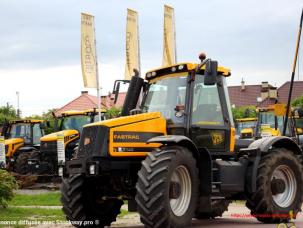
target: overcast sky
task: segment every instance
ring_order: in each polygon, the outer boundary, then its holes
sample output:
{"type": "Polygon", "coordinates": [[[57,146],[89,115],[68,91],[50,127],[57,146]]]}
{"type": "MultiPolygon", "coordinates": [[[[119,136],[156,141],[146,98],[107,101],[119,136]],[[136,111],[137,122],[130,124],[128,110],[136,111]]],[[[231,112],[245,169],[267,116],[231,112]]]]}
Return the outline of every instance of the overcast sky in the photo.
{"type": "MultiPolygon", "coordinates": [[[[38,114],[52,108],[57,108],[62,106],[79,95],[81,90],[87,90],[83,86],[80,63],[80,12],[86,12],[95,15],[95,20],[100,79],[103,89],[101,94],[106,94],[112,89],[113,80],[123,78],[125,63],[125,37],[126,9],[131,8],[138,11],[140,35],[142,72],[160,66],[162,59],[163,5],[167,4],[173,6],[175,10],[177,41],[177,57],[179,62],[198,62],[198,54],[204,50],[210,58],[218,60],[219,64],[232,69],[232,75],[228,80],[228,85],[238,85],[243,77],[247,84],[258,84],[262,81],[268,81],[273,85],[279,86],[290,78],[300,15],[303,4],[302,0],[294,0],[290,1],[282,0],[189,0],[185,1],[169,0],[165,1],[157,0],[114,0],[110,1],[90,0],[0,0],[0,107],[8,102],[16,107],[16,91],[20,91],[20,106],[24,116],[34,114],[38,114]]],[[[299,80],[303,80],[303,52],[298,62],[302,67],[299,80]]],[[[96,94],[95,90],[89,90],[90,94],[96,94]]]]}

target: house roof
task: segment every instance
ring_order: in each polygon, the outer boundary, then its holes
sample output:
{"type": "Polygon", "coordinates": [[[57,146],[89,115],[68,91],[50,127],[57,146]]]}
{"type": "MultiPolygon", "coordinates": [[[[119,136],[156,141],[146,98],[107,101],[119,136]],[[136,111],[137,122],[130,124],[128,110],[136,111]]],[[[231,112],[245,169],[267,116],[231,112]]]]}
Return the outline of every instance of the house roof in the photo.
{"type": "MultiPolygon", "coordinates": [[[[288,81],[283,84],[283,85],[278,88],[278,92],[279,102],[282,103],[287,103],[289,90],[290,82],[291,81],[288,81]]],[[[292,94],[292,100],[293,100],[303,95],[303,81],[294,81],[294,84],[292,94]]]]}
{"type": "Polygon", "coordinates": [[[261,93],[261,90],[262,86],[260,85],[245,85],[245,89],[243,90],[242,91],[241,86],[229,86],[228,89],[229,94],[230,98],[231,104],[237,106],[241,106],[256,105],[257,103],[257,97],[260,97],[261,93]]]}
{"type": "MultiPolygon", "coordinates": [[[[247,106],[252,105],[257,106],[257,101],[257,97],[261,97],[262,86],[261,84],[259,85],[245,85],[245,89],[241,91],[241,85],[239,86],[229,86],[228,89],[231,102],[231,104],[233,104],[236,106],[247,106]]],[[[278,88],[277,87],[278,101],[280,103],[287,103],[290,81],[286,81],[283,85],[278,88]]],[[[298,97],[303,95],[303,81],[294,81],[294,84],[292,96],[292,100],[296,99],[298,97]]],[[[258,106],[262,107],[266,107],[267,106],[275,103],[275,99],[269,98],[267,98],[261,102],[258,106]]],[[[269,83],[268,88],[273,88],[269,83]]]]}
{"type": "MultiPolygon", "coordinates": [[[[82,91],[80,96],[71,101],[62,107],[58,109],[55,111],[55,115],[58,116],[62,114],[64,112],[71,110],[80,111],[95,108],[99,107],[98,106],[98,100],[97,96],[90,95],[87,91],[82,91]]],[[[117,104],[113,105],[113,101],[111,99],[111,95],[107,96],[101,98],[101,108],[109,108],[113,106],[122,108],[126,93],[120,93],[118,97],[117,104]]]]}

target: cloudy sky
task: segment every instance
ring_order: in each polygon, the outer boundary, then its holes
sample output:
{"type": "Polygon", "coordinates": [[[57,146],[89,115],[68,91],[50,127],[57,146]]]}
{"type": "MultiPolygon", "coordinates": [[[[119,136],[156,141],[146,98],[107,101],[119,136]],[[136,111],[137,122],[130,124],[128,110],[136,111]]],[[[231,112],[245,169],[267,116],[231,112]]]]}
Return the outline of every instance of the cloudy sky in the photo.
{"type": "MultiPolygon", "coordinates": [[[[125,33],[126,9],[131,8],[139,12],[139,21],[142,71],[157,67],[162,63],[163,4],[167,4],[175,7],[178,61],[187,62],[197,62],[199,52],[205,51],[210,58],[218,60],[219,64],[231,68],[233,74],[228,80],[229,85],[238,85],[243,77],[247,85],[268,81],[273,85],[278,86],[289,80],[294,53],[300,15],[303,5],[301,0],[228,0],[189,0],[185,1],[177,0],[169,0],[165,1],[157,0],[114,0],[110,1],[84,0],[0,0],[0,107],[8,102],[16,107],[16,91],[20,91],[20,106],[24,115],[38,114],[51,108],[60,107],[78,96],[83,88],[80,63],[80,12],[86,12],[95,15],[97,47],[102,94],[106,94],[112,89],[113,81],[123,77],[125,62],[125,33]]],[[[299,80],[303,80],[303,52],[298,62],[302,67],[299,80]]],[[[95,94],[95,90],[89,90],[90,94],[95,94]]]]}

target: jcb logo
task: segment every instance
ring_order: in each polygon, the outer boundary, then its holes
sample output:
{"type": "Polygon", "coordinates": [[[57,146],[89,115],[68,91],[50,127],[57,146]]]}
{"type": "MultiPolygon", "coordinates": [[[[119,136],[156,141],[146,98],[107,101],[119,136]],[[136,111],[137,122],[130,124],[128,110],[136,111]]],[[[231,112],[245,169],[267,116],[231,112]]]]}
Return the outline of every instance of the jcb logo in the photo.
{"type": "Polygon", "coordinates": [[[217,145],[221,144],[224,140],[224,138],[222,134],[223,133],[214,132],[212,134],[211,132],[212,141],[213,145],[217,145]]]}

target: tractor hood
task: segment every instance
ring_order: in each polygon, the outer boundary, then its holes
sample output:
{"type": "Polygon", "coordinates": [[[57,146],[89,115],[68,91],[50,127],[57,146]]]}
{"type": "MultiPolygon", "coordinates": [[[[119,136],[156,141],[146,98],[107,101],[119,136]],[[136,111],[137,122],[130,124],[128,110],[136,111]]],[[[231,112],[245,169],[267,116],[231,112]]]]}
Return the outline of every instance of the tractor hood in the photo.
{"type": "MultiPolygon", "coordinates": [[[[121,117],[90,124],[84,126],[82,136],[84,145],[80,146],[79,152],[85,149],[88,144],[92,143],[96,144],[100,143],[100,145],[95,148],[101,148],[108,143],[107,151],[106,153],[113,157],[130,156],[144,156],[153,149],[162,145],[158,143],[147,143],[148,140],[157,136],[166,135],[166,119],[161,116],[160,112],[153,112],[151,113],[145,113],[134,115],[121,117]],[[96,138],[93,138],[94,134],[96,138]]],[[[97,150],[91,152],[96,154],[100,154],[97,150]]]]}
{"type": "Polygon", "coordinates": [[[65,139],[66,137],[71,138],[77,137],[79,136],[79,132],[76,130],[70,129],[72,130],[65,130],[49,134],[44,136],[40,138],[40,141],[43,142],[56,141],[57,139],[57,135],[59,134],[63,134],[65,139]]]}
{"type": "Polygon", "coordinates": [[[22,138],[10,138],[12,139],[7,139],[4,141],[5,145],[9,145],[22,144],[24,143],[24,139],[22,138]]]}

